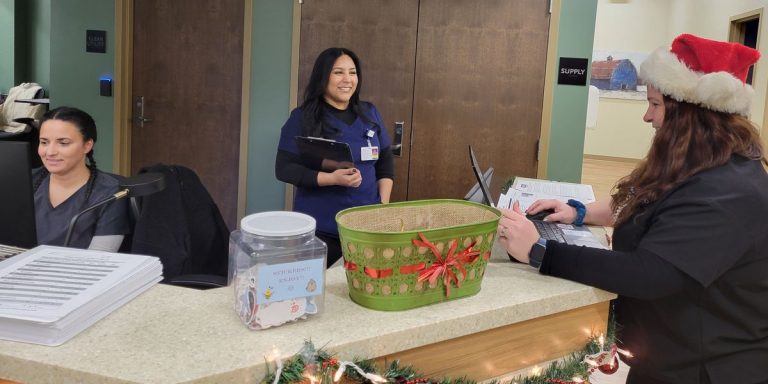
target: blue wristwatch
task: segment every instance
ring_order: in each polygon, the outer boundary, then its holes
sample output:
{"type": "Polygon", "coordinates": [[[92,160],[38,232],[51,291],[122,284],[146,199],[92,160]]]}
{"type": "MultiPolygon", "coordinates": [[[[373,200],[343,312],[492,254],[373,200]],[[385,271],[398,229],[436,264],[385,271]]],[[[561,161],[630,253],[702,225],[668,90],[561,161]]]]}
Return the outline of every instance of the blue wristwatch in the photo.
{"type": "Polygon", "coordinates": [[[584,224],[584,220],[586,213],[586,208],[584,204],[577,200],[573,199],[569,199],[566,204],[575,208],[577,214],[575,219],[573,222],[574,225],[580,226],[584,224]]]}

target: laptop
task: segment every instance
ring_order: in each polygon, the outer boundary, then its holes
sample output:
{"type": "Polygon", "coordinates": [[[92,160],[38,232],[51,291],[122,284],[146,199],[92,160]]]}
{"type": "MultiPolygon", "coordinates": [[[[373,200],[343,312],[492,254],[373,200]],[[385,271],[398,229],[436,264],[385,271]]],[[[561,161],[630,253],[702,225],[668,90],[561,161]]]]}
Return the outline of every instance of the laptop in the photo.
{"type": "MultiPolygon", "coordinates": [[[[541,220],[536,220],[529,217],[536,227],[541,237],[547,240],[553,240],[568,244],[588,246],[589,247],[607,249],[600,241],[587,227],[568,224],[548,222],[541,220]]],[[[507,207],[497,207],[490,193],[490,190],[480,170],[475,154],[471,145],[469,145],[469,155],[473,171],[484,197],[484,201],[487,205],[498,208],[511,208],[511,206],[507,207]]]]}
{"type": "Polygon", "coordinates": [[[27,248],[31,248],[37,246],[34,200],[32,186],[31,161],[30,155],[32,149],[29,142],[5,141],[0,141],[0,191],[0,261],[27,248]]]}
{"type": "MultiPolygon", "coordinates": [[[[469,191],[464,197],[464,200],[475,202],[483,204],[487,204],[489,203],[485,200],[485,196],[482,192],[480,188],[480,184],[476,182],[469,191]]],[[[490,185],[494,172],[494,168],[490,166],[483,174],[483,178],[487,184],[485,185],[490,185]]]]}

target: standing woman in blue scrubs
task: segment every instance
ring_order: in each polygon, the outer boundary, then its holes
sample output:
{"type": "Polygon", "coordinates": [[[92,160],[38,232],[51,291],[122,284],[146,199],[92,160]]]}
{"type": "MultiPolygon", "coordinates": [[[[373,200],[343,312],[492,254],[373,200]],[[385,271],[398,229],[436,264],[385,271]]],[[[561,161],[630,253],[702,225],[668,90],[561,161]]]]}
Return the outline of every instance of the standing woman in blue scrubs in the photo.
{"type": "Polygon", "coordinates": [[[390,141],[380,114],[373,104],[358,99],[362,83],[362,73],[359,58],[351,51],[344,48],[327,48],[316,59],[300,108],[294,109],[282,128],[275,165],[276,177],[281,181],[295,185],[294,210],[305,213],[317,220],[316,235],[328,245],[327,267],[332,265],[342,256],[335,216],[342,209],[369,204],[388,203],[393,185],[394,165],[390,147],[390,141]],[[354,168],[333,169],[301,161],[295,142],[295,136],[320,137],[346,143],[350,146],[354,161],[354,168]]]}

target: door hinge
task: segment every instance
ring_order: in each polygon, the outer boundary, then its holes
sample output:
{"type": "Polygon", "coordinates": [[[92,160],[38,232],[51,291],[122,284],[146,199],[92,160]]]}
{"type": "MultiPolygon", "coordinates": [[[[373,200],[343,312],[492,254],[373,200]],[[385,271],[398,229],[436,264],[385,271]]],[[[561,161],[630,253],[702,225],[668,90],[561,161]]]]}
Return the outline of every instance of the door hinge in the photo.
{"type": "Polygon", "coordinates": [[[534,154],[534,161],[537,162],[539,161],[540,141],[540,139],[537,139],[535,143],[534,154]]]}

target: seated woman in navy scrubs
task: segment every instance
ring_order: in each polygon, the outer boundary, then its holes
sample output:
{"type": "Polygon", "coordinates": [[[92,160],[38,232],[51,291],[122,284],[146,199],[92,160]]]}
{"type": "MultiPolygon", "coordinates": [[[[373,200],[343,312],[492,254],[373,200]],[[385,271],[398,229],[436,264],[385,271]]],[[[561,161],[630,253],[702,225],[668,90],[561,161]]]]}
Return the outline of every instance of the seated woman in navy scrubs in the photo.
{"type": "Polygon", "coordinates": [[[335,216],[340,210],[356,206],[381,203],[388,203],[393,185],[394,167],[390,146],[390,141],[379,113],[373,104],[359,100],[362,77],[360,61],[352,51],[344,48],[328,48],[319,55],[315,62],[302,105],[293,111],[282,128],[276,161],[276,177],[281,181],[295,185],[294,210],[308,214],[316,219],[316,235],[328,245],[327,265],[330,266],[342,256],[335,216]],[[322,169],[302,162],[295,141],[296,136],[321,137],[347,143],[351,149],[354,160],[354,168],[322,169]]]}
{"type": "MultiPolygon", "coordinates": [[[[93,155],[93,149],[97,136],[96,126],[92,117],[84,111],[69,107],[60,107],[47,112],[41,121],[38,153],[44,166],[34,171],[33,180],[38,244],[63,246],[71,218],[89,206],[119,191],[119,181],[111,175],[98,171],[93,155]]],[[[117,251],[122,243],[123,238],[129,231],[126,200],[117,200],[107,205],[102,209],[96,209],[81,216],[72,232],[69,247],[117,251]]]]}

